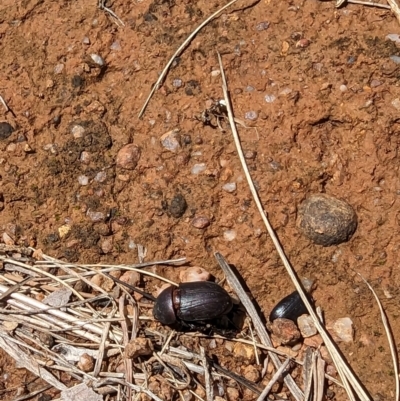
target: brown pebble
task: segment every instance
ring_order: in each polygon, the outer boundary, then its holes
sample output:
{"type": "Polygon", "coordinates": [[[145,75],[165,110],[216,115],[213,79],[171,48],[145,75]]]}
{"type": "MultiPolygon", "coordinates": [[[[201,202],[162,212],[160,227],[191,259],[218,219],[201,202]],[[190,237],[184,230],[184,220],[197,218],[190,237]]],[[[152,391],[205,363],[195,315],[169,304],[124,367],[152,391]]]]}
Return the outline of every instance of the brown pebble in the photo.
{"type": "Polygon", "coordinates": [[[128,343],[125,348],[125,357],[134,359],[140,356],[151,355],[153,351],[153,345],[150,340],[151,339],[145,338],[135,338],[128,343]]]}
{"type": "Polygon", "coordinates": [[[181,271],[179,276],[182,283],[183,282],[189,282],[204,281],[208,281],[211,277],[210,273],[201,267],[195,266],[193,266],[181,271]]]}
{"type": "Polygon", "coordinates": [[[140,275],[138,272],[134,271],[127,271],[120,276],[120,280],[134,287],[137,286],[140,280],[140,275]]]}
{"type": "Polygon", "coordinates": [[[255,383],[256,381],[257,383],[260,378],[260,374],[256,367],[253,365],[249,365],[244,368],[243,375],[246,379],[255,383]]]}
{"type": "Polygon", "coordinates": [[[234,343],[233,352],[235,359],[236,359],[243,362],[247,364],[254,364],[255,362],[255,354],[254,347],[250,345],[245,344],[238,342],[234,343]]]}
{"type": "Polygon", "coordinates": [[[304,39],[300,39],[296,44],[296,47],[299,48],[305,48],[309,46],[310,44],[310,40],[303,38],[304,39]]]}
{"type": "Polygon", "coordinates": [[[193,227],[200,229],[203,229],[209,226],[210,224],[210,219],[204,216],[196,216],[192,221],[191,223],[193,227]]]}
{"type": "Polygon", "coordinates": [[[101,249],[104,254],[110,254],[113,248],[113,241],[112,237],[107,237],[109,238],[105,238],[101,243],[101,249]]]}
{"type": "Polygon", "coordinates": [[[268,327],[271,331],[273,335],[274,342],[280,345],[291,345],[296,344],[300,340],[301,336],[300,332],[295,323],[291,320],[283,318],[277,318],[268,327]]]}
{"type": "Polygon", "coordinates": [[[357,225],[357,217],[353,208],[346,202],[325,194],[315,194],[306,199],[299,207],[298,211],[297,226],[299,230],[308,238],[316,244],[325,246],[336,245],[348,241],[355,232],[357,225]]]}
{"type": "Polygon", "coordinates": [[[135,169],[140,158],[141,152],[139,147],[133,144],[129,144],[121,148],[118,153],[116,159],[116,165],[121,168],[129,170],[135,169]]]}
{"type": "Polygon", "coordinates": [[[85,353],[81,355],[79,361],[77,365],[78,368],[85,372],[89,372],[93,370],[94,368],[94,361],[93,357],[92,357],[86,353],[85,353]]]}

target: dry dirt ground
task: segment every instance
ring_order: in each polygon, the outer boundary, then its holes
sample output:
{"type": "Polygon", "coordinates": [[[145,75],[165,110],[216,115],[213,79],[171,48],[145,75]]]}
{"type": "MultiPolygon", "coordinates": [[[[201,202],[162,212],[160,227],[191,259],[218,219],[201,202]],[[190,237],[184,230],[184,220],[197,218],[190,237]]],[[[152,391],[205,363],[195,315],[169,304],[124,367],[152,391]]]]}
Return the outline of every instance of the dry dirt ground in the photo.
{"type": "MultiPolygon", "coordinates": [[[[400,340],[399,299],[400,273],[398,263],[400,224],[399,138],[400,130],[400,75],[397,44],[385,36],[399,32],[399,24],[390,11],[351,4],[337,10],[332,2],[293,0],[286,2],[261,1],[246,9],[242,0],[206,26],[174,63],[161,89],[156,92],[141,120],[137,116],[152,86],[174,51],[197,25],[224,4],[217,1],[140,0],[133,2],[117,0],[108,5],[126,25],[121,27],[105,12],[98,9],[96,1],[4,0],[0,1],[0,94],[10,109],[8,113],[0,103],[0,120],[12,124],[13,133],[0,132],[1,233],[6,232],[16,243],[34,246],[57,258],[78,262],[137,263],[136,243],[147,247],[146,261],[185,256],[191,265],[202,266],[221,279],[222,275],[212,255],[217,249],[237,268],[266,316],[278,300],[294,289],[281,264],[252,201],[229,130],[223,131],[201,122],[201,113],[222,96],[216,51],[222,54],[236,117],[258,130],[239,127],[247,162],[268,214],[297,273],[317,280],[313,296],[328,320],[349,316],[355,324],[355,342],[339,346],[375,400],[392,399],[394,392],[394,375],[380,317],[372,295],[355,273],[362,273],[375,288],[390,319],[397,344],[400,340]],[[338,246],[324,247],[313,244],[296,230],[297,206],[310,194],[323,192],[348,201],[358,214],[358,229],[351,240],[338,246]],[[125,170],[115,165],[117,152],[130,142],[141,149],[136,169],[125,170]],[[177,148],[172,151],[163,146],[160,137],[171,130],[179,130],[177,148]],[[106,65],[99,69],[90,54],[101,56],[106,65]],[[59,227],[69,225],[69,234],[60,237],[59,227]],[[184,197],[187,208],[171,200],[184,197]],[[196,228],[200,216],[209,226],[196,228]]],[[[36,389],[32,374],[16,368],[4,354],[0,359],[2,400],[15,399],[16,393],[36,389]]],[[[219,362],[242,375],[244,368],[227,351],[219,362]]],[[[178,270],[157,268],[158,273],[177,280],[178,270]]],[[[337,387],[333,399],[344,400],[346,395],[337,387]]],[[[159,283],[150,283],[153,293],[159,283]]]]}

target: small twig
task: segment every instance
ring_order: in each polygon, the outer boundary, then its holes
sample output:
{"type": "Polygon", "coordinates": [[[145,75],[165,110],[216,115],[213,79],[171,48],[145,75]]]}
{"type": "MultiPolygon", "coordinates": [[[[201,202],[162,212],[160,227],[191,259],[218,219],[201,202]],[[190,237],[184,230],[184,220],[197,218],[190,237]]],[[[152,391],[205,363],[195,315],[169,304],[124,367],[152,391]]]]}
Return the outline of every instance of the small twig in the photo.
{"type": "Polygon", "coordinates": [[[170,68],[176,57],[178,57],[189,44],[202,28],[219,15],[223,11],[239,0],[231,0],[230,2],[215,12],[199,25],[186,39],[176,51],[170,59],[164,68],[156,82],[153,86],[142,108],[139,113],[138,118],[141,118],[151,98],[155,92],[160,86],[167,74],[170,68]]]}
{"type": "Polygon", "coordinates": [[[32,398],[37,395],[42,393],[52,388],[53,386],[51,385],[49,385],[35,391],[29,392],[29,394],[23,395],[19,397],[13,399],[13,401],[23,401],[32,398]]]}
{"type": "MultiPolygon", "coordinates": [[[[123,26],[125,26],[125,25],[121,19],[109,8],[105,6],[106,0],[99,0],[98,4],[98,8],[102,10],[103,10],[108,13],[115,19],[123,26]]],[[[118,26],[118,23],[117,24],[118,26]]]]}
{"type": "MultiPolygon", "coordinates": [[[[385,9],[391,9],[391,7],[387,5],[373,2],[357,0],[347,0],[348,3],[352,4],[356,4],[368,6],[380,8],[385,9]]],[[[339,6],[340,8],[340,5],[339,6]]]]}
{"type": "Polygon", "coordinates": [[[204,370],[205,385],[207,401],[212,401],[214,400],[213,387],[211,381],[211,377],[204,348],[200,345],[200,355],[204,370]]]}
{"type": "Polygon", "coordinates": [[[7,105],[2,96],[0,96],[0,101],[3,105],[7,113],[9,110],[9,109],[7,105]]]}
{"type": "Polygon", "coordinates": [[[290,363],[290,359],[286,359],[282,364],[278,370],[276,372],[270,381],[264,389],[258,398],[257,401],[263,401],[268,395],[270,391],[275,383],[282,375],[286,368],[289,364],[290,363]]]}

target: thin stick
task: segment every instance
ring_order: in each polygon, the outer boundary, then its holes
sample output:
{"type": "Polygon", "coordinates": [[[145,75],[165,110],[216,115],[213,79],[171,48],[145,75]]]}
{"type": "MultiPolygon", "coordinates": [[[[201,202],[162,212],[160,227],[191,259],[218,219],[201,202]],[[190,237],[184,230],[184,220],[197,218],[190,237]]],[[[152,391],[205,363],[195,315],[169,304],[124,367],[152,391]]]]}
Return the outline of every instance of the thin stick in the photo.
{"type": "Polygon", "coordinates": [[[170,68],[176,57],[178,57],[189,44],[201,29],[205,26],[212,20],[217,17],[220,13],[230,6],[239,0],[231,0],[230,2],[215,12],[199,25],[187,38],[177,50],[170,59],[163,70],[153,87],[142,108],[139,113],[138,118],[141,118],[143,114],[146,109],[149,102],[155,91],[159,89],[160,86],[167,74],[170,68]]]}
{"type": "Polygon", "coordinates": [[[284,371],[290,362],[289,358],[285,360],[285,361],[276,372],[270,381],[264,389],[258,398],[257,401],[263,401],[267,396],[275,383],[281,376],[284,371]]]}
{"type": "Polygon", "coordinates": [[[301,298],[314,322],[316,327],[329,351],[335,365],[345,387],[350,400],[355,401],[354,395],[348,381],[350,381],[361,401],[370,401],[371,399],[358,379],[345,362],[337,347],[324,327],[319,320],[292,267],[283,249],[262,205],[257,191],[253,182],[246,163],[234,119],[230,98],[228,94],[227,84],[220,54],[218,52],[218,58],[220,66],[222,82],[222,87],[227,108],[229,120],[235,144],[251,193],[271,239],[281,259],[284,266],[301,298]]]}
{"type": "Polygon", "coordinates": [[[3,105],[7,113],[9,110],[9,109],[7,105],[2,96],[0,96],[0,101],[3,105]]]}
{"type": "Polygon", "coordinates": [[[213,388],[211,381],[211,377],[204,348],[200,345],[200,355],[204,370],[204,375],[205,381],[206,393],[207,401],[214,401],[213,388]]]}
{"type": "Polygon", "coordinates": [[[374,296],[379,308],[381,316],[382,322],[384,326],[390,349],[392,357],[394,373],[395,380],[396,394],[395,401],[400,401],[400,389],[399,376],[398,359],[396,345],[393,336],[391,328],[385,312],[378,296],[373,288],[365,278],[359,273],[357,273],[362,279],[366,284],[371,291],[374,296]]]}
{"type": "Polygon", "coordinates": [[[348,3],[352,4],[356,4],[368,6],[380,8],[387,9],[391,10],[391,7],[387,5],[373,2],[357,0],[347,0],[348,3]]]}

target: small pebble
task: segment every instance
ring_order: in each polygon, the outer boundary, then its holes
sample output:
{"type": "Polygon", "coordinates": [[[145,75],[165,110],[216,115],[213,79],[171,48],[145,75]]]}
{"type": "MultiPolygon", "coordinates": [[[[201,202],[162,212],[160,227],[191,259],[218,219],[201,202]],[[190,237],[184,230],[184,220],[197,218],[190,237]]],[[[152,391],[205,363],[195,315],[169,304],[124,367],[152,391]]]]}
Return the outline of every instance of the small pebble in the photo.
{"type": "Polygon", "coordinates": [[[89,37],[85,36],[82,41],[83,44],[88,45],[90,44],[90,40],[89,37]]]}
{"type": "Polygon", "coordinates": [[[208,217],[204,216],[197,216],[192,220],[191,225],[194,227],[199,229],[203,229],[209,226],[210,225],[210,221],[208,217]]]}
{"type": "Polygon", "coordinates": [[[236,238],[237,234],[235,230],[225,230],[223,234],[225,240],[231,242],[229,241],[233,241],[236,238]]]}
{"type": "Polygon", "coordinates": [[[393,107],[394,107],[398,110],[400,110],[400,100],[399,98],[395,98],[397,99],[394,99],[391,103],[393,107]]]}
{"type": "Polygon", "coordinates": [[[255,361],[255,351],[253,346],[239,342],[235,342],[232,352],[233,352],[235,358],[240,360],[249,364],[253,364],[255,361]]]}
{"type": "Polygon", "coordinates": [[[398,64],[400,64],[400,56],[393,55],[391,57],[390,55],[390,59],[395,63],[398,64]]]}
{"type": "Polygon", "coordinates": [[[280,93],[280,95],[285,96],[286,96],[292,93],[292,89],[290,88],[287,88],[283,89],[280,93]]]}
{"type": "Polygon", "coordinates": [[[357,227],[357,216],[354,210],[349,204],[342,200],[338,199],[326,194],[313,194],[306,199],[298,208],[298,216],[296,224],[300,232],[316,244],[326,246],[336,245],[348,241],[354,233],[357,227]]]}
{"type": "Polygon", "coordinates": [[[183,81],[181,79],[177,78],[173,80],[172,85],[173,86],[177,88],[179,88],[183,86],[183,81]]]}
{"type": "Polygon", "coordinates": [[[117,40],[113,42],[110,47],[111,50],[117,51],[121,50],[121,46],[119,41],[117,40]]]}
{"type": "Polygon", "coordinates": [[[339,341],[346,342],[348,343],[353,341],[354,339],[354,333],[353,324],[352,320],[348,317],[344,317],[346,318],[341,318],[336,320],[333,324],[332,326],[327,325],[327,330],[331,329],[332,335],[333,333],[334,340],[339,341]]]}
{"type": "Polygon", "coordinates": [[[160,140],[163,147],[168,150],[172,152],[175,152],[179,150],[181,146],[180,141],[180,136],[178,132],[180,132],[177,130],[173,130],[168,132],[161,136],[160,140]]]}
{"type": "Polygon", "coordinates": [[[93,222],[97,222],[104,221],[106,217],[104,213],[102,212],[93,211],[90,209],[89,209],[86,214],[93,222]]]}
{"type": "Polygon", "coordinates": [[[272,103],[276,100],[276,96],[271,94],[266,94],[264,98],[267,103],[272,103]]]}
{"type": "Polygon", "coordinates": [[[17,146],[15,143],[9,143],[11,144],[7,145],[6,150],[8,152],[14,152],[16,150],[17,146]]]}
{"type": "Polygon", "coordinates": [[[246,379],[254,383],[256,383],[258,382],[260,378],[260,374],[256,367],[253,365],[248,365],[250,366],[246,366],[244,370],[243,375],[246,379]]]}
{"type": "Polygon", "coordinates": [[[373,79],[372,81],[371,79],[370,86],[372,88],[378,87],[382,85],[382,82],[378,80],[373,79]]]}
{"type": "Polygon", "coordinates": [[[231,182],[233,183],[227,183],[223,185],[222,189],[227,192],[230,193],[231,193],[235,192],[237,187],[235,182],[231,182]]]}
{"type": "Polygon", "coordinates": [[[64,64],[57,64],[54,68],[54,73],[57,74],[61,74],[64,68],[64,64]]]}
{"type": "Polygon", "coordinates": [[[253,86],[249,85],[248,86],[247,85],[245,89],[246,91],[247,92],[253,92],[255,89],[253,86]]]}
{"type": "Polygon", "coordinates": [[[272,331],[273,337],[274,342],[280,345],[294,345],[300,340],[301,336],[300,332],[295,323],[291,320],[283,318],[278,318],[273,320],[272,324],[270,324],[268,328],[272,331]]]}
{"type": "Polygon", "coordinates": [[[313,336],[313,335],[317,334],[317,330],[314,324],[314,322],[311,316],[307,315],[302,315],[297,319],[297,323],[300,331],[302,335],[304,338],[313,336]]]}
{"type": "Polygon", "coordinates": [[[244,155],[245,159],[252,160],[256,158],[257,153],[255,151],[249,150],[250,151],[245,151],[244,155]]]}
{"type": "Polygon", "coordinates": [[[221,73],[222,72],[218,69],[211,71],[211,76],[214,77],[219,76],[221,73]]]}
{"type": "Polygon", "coordinates": [[[89,152],[85,151],[82,151],[81,156],[80,154],[80,159],[79,159],[81,163],[85,164],[89,164],[91,160],[91,156],[89,152]]]}
{"type": "Polygon", "coordinates": [[[74,124],[71,128],[70,133],[71,131],[71,133],[75,139],[81,138],[83,137],[85,132],[85,128],[82,126],[78,124],[74,124]]]}
{"type": "Polygon", "coordinates": [[[105,61],[104,60],[100,55],[96,54],[91,54],[90,57],[94,63],[100,67],[103,67],[105,65],[105,61]]]}
{"type": "Polygon", "coordinates": [[[106,181],[107,177],[107,175],[105,171],[101,171],[97,173],[94,179],[96,181],[102,183],[106,181]]]}
{"type": "Polygon", "coordinates": [[[339,90],[344,93],[344,91],[345,93],[348,89],[346,85],[342,84],[341,86],[340,84],[339,90]]]}
{"type": "Polygon", "coordinates": [[[112,237],[106,237],[101,243],[101,249],[104,254],[108,254],[112,252],[113,246],[113,242],[112,237]]]}
{"type": "Polygon", "coordinates": [[[257,120],[258,116],[258,112],[253,110],[251,111],[247,111],[245,114],[245,119],[252,121],[253,121],[257,120]]]}
{"type": "Polygon", "coordinates": [[[79,184],[83,186],[87,186],[89,183],[89,177],[85,175],[80,175],[78,178],[78,180],[79,184]]]}
{"type": "MultiPolygon", "coordinates": [[[[139,284],[140,280],[140,275],[138,272],[134,271],[125,271],[127,272],[123,273],[119,279],[124,282],[134,287],[135,287],[139,284]]],[[[128,287],[127,289],[129,292],[133,292],[128,287]]]]}
{"type": "Polygon", "coordinates": [[[299,48],[305,48],[309,46],[310,44],[310,40],[304,38],[297,41],[299,42],[296,43],[296,47],[299,48]]]}
{"type": "Polygon", "coordinates": [[[0,140],[4,140],[11,136],[11,135],[14,131],[14,129],[9,123],[5,122],[0,122],[0,140]]]}
{"type": "Polygon", "coordinates": [[[197,175],[205,171],[206,169],[207,168],[205,163],[198,163],[193,166],[191,170],[191,174],[196,175],[197,175]]]}
{"type": "Polygon", "coordinates": [[[195,266],[193,266],[181,271],[179,275],[181,283],[182,282],[191,282],[202,281],[206,281],[210,280],[211,276],[211,274],[207,271],[201,267],[195,266]]]}
{"type": "Polygon", "coordinates": [[[258,31],[262,31],[268,29],[268,28],[270,24],[269,22],[265,21],[261,22],[256,25],[256,30],[258,31]]]}
{"type": "Polygon", "coordinates": [[[153,345],[150,339],[146,338],[139,337],[130,341],[125,347],[124,353],[126,358],[134,359],[139,357],[140,356],[144,356],[151,355],[153,352],[153,345]]]}
{"type": "Polygon", "coordinates": [[[129,170],[134,170],[136,167],[141,155],[141,152],[139,147],[133,144],[128,144],[120,149],[116,157],[116,165],[121,168],[129,170]]]}
{"type": "Polygon", "coordinates": [[[78,364],[77,362],[77,367],[83,371],[85,372],[89,372],[93,370],[94,368],[94,361],[93,357],[87,354],[88,353],[83,353],[80,357],[78,364]]]}
{"type": "Polygon", "coordinates": [[[400,35],[398,34],[394,34],[394,33],[392,34],[388,34],[386,37],[386,39],[390,40],[396,43],[399,43],[400,45],[400,35]]]}
{"type": "Polygon", "coordinates": [[[172,199],[168,207],[168,211],[173,217],[178,218],[182,217],[185,212],[187,208],[187,203],[184,197],[180,194],[176,194],[172,199]]]}

